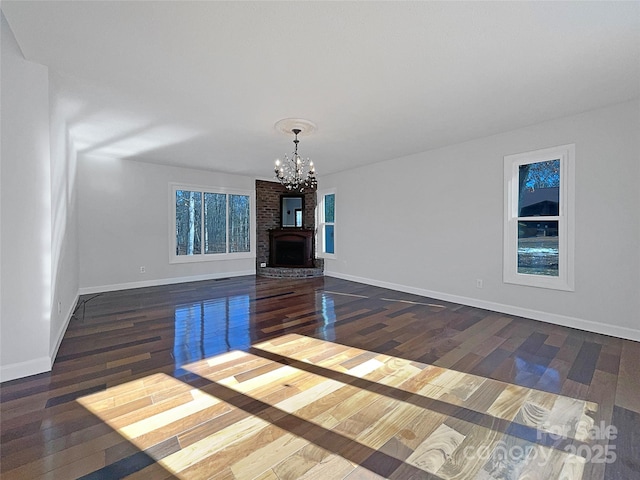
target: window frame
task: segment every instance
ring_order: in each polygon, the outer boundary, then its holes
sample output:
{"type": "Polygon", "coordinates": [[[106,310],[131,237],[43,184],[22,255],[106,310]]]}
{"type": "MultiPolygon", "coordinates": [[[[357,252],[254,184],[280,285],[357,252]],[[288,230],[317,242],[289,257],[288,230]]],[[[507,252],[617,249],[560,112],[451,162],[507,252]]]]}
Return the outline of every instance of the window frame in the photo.
{"type": "Polygon", "coordinates": [[[503,282],[513,284],[565,291],[574,291],[575,220],[575,143],[504,156],[504,209],[503,282]],[[518,217],[519,184],[519,167],[523,165],[543,162],[560,159],[559,210],[557,216],[518,217]],[[558,221],[558,276],[552,276],[518,273],[518,221],[558,221]]]}
{"type": "Polygon", "coordinates": [[[193,263],[226,260],[243,259],[256,259],[255,248],[256,241],[255,228],[255,192],[251,190],[236,189],[223,187],[216,187],[179,183],[169,183],[169,260],[169,264],[193,263]],[[198,192],[202,194],[202,207],[201,238],[204,238],[205,223],[204,218],[204,193],[214,193],[226,195],[226,225],[225,229],[226,253],[205,253],[203,244],[200,254],[188,255],[177,255],[176,208],[176,193],[179,190],[198,192]],[[229,252],[229,195],[249,196],[249,244],[250,248],[248,252],[229,252]]]}
{"type": "Polygon", "coordinates": [[[317,226],[318,224],[316,239],[316,258],[337,259],[336,250],[336,238],[337,210],[336,206],[337,202],[337,196],[336,189],[329,189],[317,192],[318,197],[317,212],[317,226]],[[334,217],[333,222],[325,222],[325,197],[329,195],[334,195],[334,217]],[[326,252],[325,229],[327,225],[332,225],[334,228],[334,253],[330,253],[326,252]]]}

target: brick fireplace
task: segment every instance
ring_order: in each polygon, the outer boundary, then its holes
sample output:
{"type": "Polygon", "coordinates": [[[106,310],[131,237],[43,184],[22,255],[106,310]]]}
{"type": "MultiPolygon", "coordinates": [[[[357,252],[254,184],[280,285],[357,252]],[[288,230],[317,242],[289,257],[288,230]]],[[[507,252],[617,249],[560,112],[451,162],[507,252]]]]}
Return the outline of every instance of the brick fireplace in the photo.
{"type": "MultiPolygon", "coordinates": [[[[280,209],[281,195],[289,193],[280,183],[260,180],[256,180],[256,234],[257,238],[256,259],[256,270],[259,275],[282,277],[301,277],[322,275],[323,259],[315,259],[315,243],[314,239],[315,223],[316,192],[303,193],[304,199],[303,224],[302,228],[291,228],[281,229],[280,220],[280,209]],[[302,254],[306,259],[301,268],[286,264],[290,259],[280,257],[279,261],[271,254],[270,243],[270,234],[279,237],[278,230],[285,232],[281,235],[289,234],[289,236],[281,237],[284,242],[300,243],[303,236],[307,251],[302,254]],[[260,264],[267,264],[266,268],[260,264]]],[[[294,249],[299,248],[289,244],[294,249]]]]}

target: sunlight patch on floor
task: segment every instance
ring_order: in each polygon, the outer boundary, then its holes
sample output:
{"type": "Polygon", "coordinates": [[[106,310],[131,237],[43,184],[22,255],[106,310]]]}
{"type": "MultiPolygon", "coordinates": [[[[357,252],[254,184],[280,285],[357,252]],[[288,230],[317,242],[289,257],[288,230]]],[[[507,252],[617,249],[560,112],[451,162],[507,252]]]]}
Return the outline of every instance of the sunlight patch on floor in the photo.
{"type": "Polygon", "coordinates": [[[379,475],[401,478],[427,472],[444,479],[458,477],[492,479],[502,478],[505,468],[519,476],[544,473],[549,478],[562,474],[567,479],[581,479],[586,460],[562,449],[563,442],[587,442],[597,404],[417,362],[294,334],[255,344],[250,352],[232,351],[182,366],[193,375],[185,381],[159,373],[82,398],[78,401],[142,451],[148,452],[164,469],[179,478],[200,478],[218,473],[235,478],[342,478],[363,468],[379,475]]]}

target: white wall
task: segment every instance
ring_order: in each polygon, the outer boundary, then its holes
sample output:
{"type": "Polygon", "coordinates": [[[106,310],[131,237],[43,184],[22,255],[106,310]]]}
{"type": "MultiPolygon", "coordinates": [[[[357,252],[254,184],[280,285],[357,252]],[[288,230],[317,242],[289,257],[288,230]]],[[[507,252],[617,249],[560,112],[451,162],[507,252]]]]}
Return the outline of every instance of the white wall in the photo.
{"type": "Polygon", "coordinates": [[[326,273],[335,276],[585,329],[640,340],[640,187],[640,101],[630,102],[505,133],[321,178],[321,188],[337,188],[336,259],[325,260],[326,273]],[[576,143],[576,207],[575,292],[564,292],[502,283],[503,193],[503,159],[505,155],[535,150],[569,143],[576,143]],[[476,279],[483,279],[483,289],[476,288],[476,279]]]}
{"type": "Polygon", "coordinates": [[[0,313],[0,377],[2,381],[48,371],[52,364],[76,303],[78,288],[78,257],[75,182],[75,154],[69,138],[64,103],[58,94],[55,76],[50,76],[47,68],[25,60],[5,18],[2,16],[2,141],[1,185],[0,260],[2,265],[0,277],[1,304],[0,313]]]}
{"type": "Polygon", "coordinates": [[[169,230],[170,182],[202,186],[235,188],[256,191],[254,178],[159,165],[126,160],[96,158],[81,156],[78,163],[80,276],[80,293],[88,293],[209,278],[214,278],[255,273],[255,258],[226,260],[176,264],[169,264],[169,230]],[[140,266],[145,266],[146,273],[140,274],[140,266]]]}
{"type": "Polygon", "coordinates": [[[77,222],[76,165],[77,155],[70,138],[67,120],[72,114],[66,101],[59,92],[58,77],[50,71],[49,80],[50,119],[51,173],[51,279],[52,283],[51,300],[50,357],[54,359],[77,301],[79,284],[78,233],[77,222]]]}
{"type": "Polygon", "coordinates": [[[1,270],[0,366],[0,377],[4,380],[49,370],[50,366],[51,260],[51,201],[48,79],[47,68],[25,61],[3,14],[1,20],[1,99],[2,142],[1,149],[1,249],[0,254],[1,270]]]}

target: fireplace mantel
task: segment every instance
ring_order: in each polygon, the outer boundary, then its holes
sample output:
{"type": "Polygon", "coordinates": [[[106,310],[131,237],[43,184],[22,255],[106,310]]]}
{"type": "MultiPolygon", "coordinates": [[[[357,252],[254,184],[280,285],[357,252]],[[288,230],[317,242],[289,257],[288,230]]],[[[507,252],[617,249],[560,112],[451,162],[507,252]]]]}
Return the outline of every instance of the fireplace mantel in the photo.
{"type": "Polygon", "coordinates": [[[314,229],[292,228],[278,228],[269,230],[270,262],[270,267],[294,267],[309,268],[313,267],[313,245],[314,229]]]}

